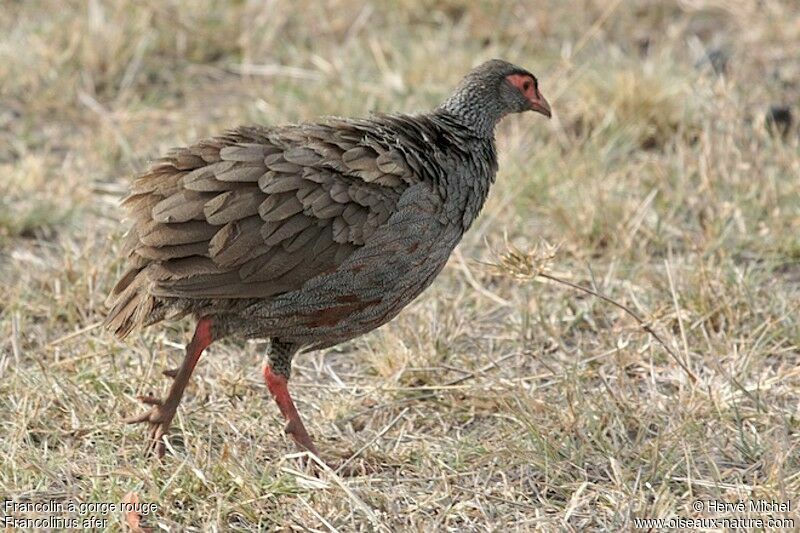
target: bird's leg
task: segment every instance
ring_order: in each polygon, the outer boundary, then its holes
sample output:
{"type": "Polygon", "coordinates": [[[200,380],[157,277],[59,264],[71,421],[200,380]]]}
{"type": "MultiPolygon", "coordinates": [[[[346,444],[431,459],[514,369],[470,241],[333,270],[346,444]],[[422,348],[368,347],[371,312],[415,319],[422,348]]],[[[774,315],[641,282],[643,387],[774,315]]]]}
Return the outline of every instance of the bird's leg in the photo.
{"type": "Polygon", "coordinates": [[[284,375],[278,371],[274,371],[270,361],[264,366],[264,377],[270,393],[278,405],[281,412],[287,423],[285,428],[285,432],[290,435],[298,447],[303,451],[308,451],[319,457],[319,454],[301,419],[299,414],[294,405],[288,389],[288,376],[284,375]]]}
{"type": "Polygon", "coordinates": [[[210,345],[213,340],[211,328],[212,320],[206,317],[199,320],[192,339],[186,348],[186,353],[181,365],[177,369],[165,371],[164,374],[174,379],[165,399],[160,399],[153,396],[139,396],[139,400],[153,407],[143,414],[126,419],[126,423],[149,423],[150,437],[147,449],[148,454],[155,452],[158,458],[164,457],[165,447],[163,437],[168,431],[191,375],[204,349],[210,345]]]}

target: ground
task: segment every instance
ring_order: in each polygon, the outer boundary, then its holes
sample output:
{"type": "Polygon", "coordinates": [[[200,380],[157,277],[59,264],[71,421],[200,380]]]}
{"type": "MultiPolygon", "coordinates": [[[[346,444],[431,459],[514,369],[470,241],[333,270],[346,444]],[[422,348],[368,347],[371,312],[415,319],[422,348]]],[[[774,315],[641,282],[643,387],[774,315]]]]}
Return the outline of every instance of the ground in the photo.
{"type": "MultiPolygon", "coordinates": [[[[688,0],[494,2],[218,1],[29,1],[6,1],[0,13],[0,323],[0,495],[20,501],[121,502],[130,491],[159,509],[141,520],[144,526],[201,530],[632,530],[637,518],[791,518],[797,528],[800,485],[800,201],[800,143],[797,126],[780,118],[800,112],[800,8],[797,2],[688,0]],[[188,320],[155,326],[121,341],[99,328],[105,296],[124,265],[118,253],[125,227],[118,204],[133,176],[164,151],[243,123],[276,124],[328,115],[361,116],[380,111],[419,112],[436,106],[469,68],[497,56],[534,71],[555,113],[550,122],[533,113],[507,118],[497,132],[501,171],[484,211],[433,286],[388,326],[342,346],[297,358],[292,385],[297,403],[324,455],[349,457],[356,475],[312,474],[299,463],[261,379],[264,342],[215,343],[201,360],[177,417],[163,465],[144,458],[144,428],[124,425],[121,418],[139,412],[136,394],[163,392],[168,382],[159,372],[178,363],[193,326],[188,320]],[[790,512],[722,512],[712,505],[762,499],[792,504],[790,512]],[[601,293],[640,316],[667,348],[627,313],[609,302],[542,277],[542,272],[601,293]]],[[[125,528],[123,513],[84,509],[83,518],[106,518],[111,529],[125,528]]]]}

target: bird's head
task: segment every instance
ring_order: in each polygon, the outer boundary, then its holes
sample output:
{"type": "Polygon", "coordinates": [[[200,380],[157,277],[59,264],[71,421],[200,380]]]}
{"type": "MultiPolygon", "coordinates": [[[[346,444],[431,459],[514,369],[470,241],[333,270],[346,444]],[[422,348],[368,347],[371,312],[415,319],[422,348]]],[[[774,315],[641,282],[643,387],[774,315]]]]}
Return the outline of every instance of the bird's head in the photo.
{"type": "Polygon", "coordinates": [[[522,112],[530,110],[540,113],[549,118],[551,117],[551,110],[549,104],[539,90],[537,78],[528,72],[523,71],[510,74],[505,77],[506,82],[501,91],[502,96],[506,101],[509,108],[514,112],[522,112]]]}
{"type": "Polygon", "coordinates": [[[465,124],[483,132],[491,132],[498,121],[507,114],[534,111],[542,114],[547,117],[551,117],[551,107],[539,90],[538,81],[535,76],[525,69],[500,59],[494,59],[483,63],[468,73],[450,97],[439,108],[465,119],[465,124]]]}

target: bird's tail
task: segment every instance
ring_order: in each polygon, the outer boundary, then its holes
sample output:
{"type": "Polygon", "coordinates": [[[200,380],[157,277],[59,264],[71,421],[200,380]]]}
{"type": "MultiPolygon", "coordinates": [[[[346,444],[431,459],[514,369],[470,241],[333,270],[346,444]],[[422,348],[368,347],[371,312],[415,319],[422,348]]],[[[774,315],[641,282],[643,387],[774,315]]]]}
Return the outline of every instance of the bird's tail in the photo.
{"type": "Polygon", "coordinates": [[[104,326],[120,338],[124,338],[135,328],[153,323],[163,318],[163,313],[158,308],[158,302],[148,289],[150,282],[146,267],[133,267],[128,269],[112,290],[106,302],[107,306],[111,308],[104,321],[104,326]]]}

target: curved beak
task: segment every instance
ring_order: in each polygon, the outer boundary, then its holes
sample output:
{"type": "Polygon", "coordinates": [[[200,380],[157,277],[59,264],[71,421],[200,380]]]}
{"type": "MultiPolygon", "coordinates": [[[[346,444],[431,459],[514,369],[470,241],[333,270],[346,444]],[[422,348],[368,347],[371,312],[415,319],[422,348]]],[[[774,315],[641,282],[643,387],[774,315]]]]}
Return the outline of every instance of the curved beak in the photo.
{"type": "Polygon", "coordinates": [[[531,109],[536,112],[540,113],[548,118],[551,118],[551,109],[549,104],[542,94],[537,91],[536,90],[536,94],[532,97],[529,100],[531,104],[531,109]]]}

